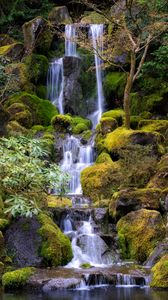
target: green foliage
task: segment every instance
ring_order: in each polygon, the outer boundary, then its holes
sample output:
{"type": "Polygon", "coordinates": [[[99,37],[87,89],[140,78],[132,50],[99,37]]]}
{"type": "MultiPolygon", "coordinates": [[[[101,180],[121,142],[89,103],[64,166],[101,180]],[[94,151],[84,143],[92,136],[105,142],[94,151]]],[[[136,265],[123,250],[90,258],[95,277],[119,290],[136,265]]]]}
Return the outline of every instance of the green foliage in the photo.
{"type": "MultiPolygon", "coordinates": [[[[31,81],[36,84],[40,82],[45,84],[47,71],[48,69],[49,64],[48,63],[48,59],[43,55],[33,54],[26,57],[23,62],[25,63],[27,68],[28,76],[31,81]]],[[[46,98],[45,96],[44,98],[46,98]]]]}
{"type": "Polygon", "coordinates": [[[49,154],[46,150],[48,144],[46,140],[31,139],[21,136],[17,138],[11,136],[9,139],[3,138],[0,139],[0,173],[1,189],[6,193],[6,205],[10,207],[6,208],[6,213],[11,213],[14,217],[18,215],[31,216],[39,212],[38,205],[43,206],[47,193],[51,190],[55,188],[61,193],[65,190],[68,184],[69,176],[62,173],[59,167],[55,164],[48,162],[49,154]]]}
{"type": "Polygon", "coordinates": [[[104,86],[105,96],[107,100],[108,101],[112,103],[116,98],[122,98],[124,93],[124,89],[126,81],[126,74],[122,72],[112,72],[107,74],[104,80],[104,86]]]}
{"type": "Polygon", "coordinates": [[[9,272],[7,272],[3,275],[2,280],[2,284],[5,289],[17,289],[23,287],[26,283],[30,277],[34,272],[34,268],[30,267],[26,267],[26,268],[19,269],[15,271],[9,272]]]}

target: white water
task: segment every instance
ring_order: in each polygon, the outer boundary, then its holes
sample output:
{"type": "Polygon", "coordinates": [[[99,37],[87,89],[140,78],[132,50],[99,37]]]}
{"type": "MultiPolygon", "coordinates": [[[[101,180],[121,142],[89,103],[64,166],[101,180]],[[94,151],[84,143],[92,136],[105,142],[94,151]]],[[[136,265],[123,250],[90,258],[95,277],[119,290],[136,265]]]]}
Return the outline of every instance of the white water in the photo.
{"type": "Polygon", "coordinates": [[[82,170],[93,163],[93,147],[90,145],[83,145],[81,144],[79,139],[73,136],[68,136],[64,142],[63,149],[63,159],[60,165],[62,170],[67,172],[70,174],[71,180],[70,178],[69,190],[69,194],[82,194],[82,190],[80,182],[80,174],[82,170]]]}
{"type": "Polygon", "coordinates": [[[76,26],[73,24],[69,24],[71,25],[66,25],[65,28],[65,56],[77,56],[76,47],[77,49],[76,40],[75,42],[76,38],[76,26]]]}
{"type": "Polygon", "coordinates": [[[62,114],[64,113],[63,104],[63,60],[61,57],[60,59],[56,59],[51,63],[48,71],[47,80],[47,98],[50,99],[53,104],[58,108],[60,113],[62,114]]]}
{"type": "MultiPolygon", "coordinates": [[[[107,245],[105,243],[100,237],[100,236],[94,233],[94,229],[92,224],[93,222],[91,216],[88,221],[82,221],[82,223],[78,230],[73,232],[74,238],[73,236],[72,242],[73,258],[70,263],[65,267],[70,268],[79,268],[82,264],[87,263],[88,263],[92,266],[99,267],[104,267],[112,264],[112,258],[110,254],[108,254],[104,255],[107,249],[107,245]]],[[[66,234],[67,225],[64,227],[64,231],[66,234]]],[[[71,226],[72,228],[72,223],[71,226]]]]}
{"type": "Polygon", "coordinates": [[[104,97],[102,81],[102,61],[99,55],[98,54],[102,55],[101,54],[103,47],[103,32],[104,28],[103,24],[94,24],[90,25],[90,33],[94,51],[95,62],[96,72],[97,92],[97,108],[95,112],[90,116],[91,119],[93,124],[93,128],[95,128],[99,121],[101,117],[103,111],[104,101],[104,97]]]}

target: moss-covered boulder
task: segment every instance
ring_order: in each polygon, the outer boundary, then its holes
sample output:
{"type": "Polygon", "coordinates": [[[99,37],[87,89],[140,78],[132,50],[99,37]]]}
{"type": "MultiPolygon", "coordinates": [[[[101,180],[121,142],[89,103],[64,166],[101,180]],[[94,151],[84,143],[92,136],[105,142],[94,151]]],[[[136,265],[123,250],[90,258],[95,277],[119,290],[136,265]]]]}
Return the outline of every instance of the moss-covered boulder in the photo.
{"type": "Polygon", "coordinates": [[[21,43],[12,43],[14,44],[7,45],[0,47],[0,56],[3,56],[8,58],[12,61],[16,61],[20,60],[23,54],[23,44],[21,43]]]}
{"type": "Polygon", "coordinates": [[[150,286],[154,288],[168,288],[168,254],[167,254],[163,256],[162,257],[157,263],[156,263],[152,269],[152,279],[150,285],[150,286]]]}
{"type": "MultiPolygon", "coordinates": [[[[46,56],[37,54],[30,54],[32,55],[28,55],[24,60],[24,64],[25,63],[28,76],[29,80],[35,84],[40,84],[38,83],[45,84],[46,82],[46,78],[49,64],[46,56]]],[[[46,96],[45,94],[45,96],[44,99],[46,96]]]]}
{"type": "Polygon", "coordinates": [[[53,36],[50,23],[42,17],[39,16],[34,19],[28,22],[24,23],[23,27],[24,41],[24,45],[26,54],[30,54],[37,51],[40,54],[44,54],[44,55],[49,51],[51,44],[53,36]]]}
{"type": "Polygon", "coordinates": [[[56,131],[61,132],[71,132],[74,134],[79,134],[85,131],[88,131],[91,127],[91,121],[87,119],[77,116],[72,116],[68,114],[66,115],[59,114],[59,115],[54,116],[51,121],[51,124],[56,131]]]}
{"type": "Polygon", "coordinates": [[[26,284],[31,276],[32,276],[34,272],[34,268],[28,267],[26,268],[22,268],[14,271],[8,272],[5,273],[2,277],[2,284],[5,290],[17,290],[23,288],[26,284]]]}
{"type": "Polygon", "coordinates": [[[38,221],[40,222],[41,226],[40,230],[39,228],[39,233],[42,238],[41,256],[42,256],[47,267],[48,266],[53,266],[64,265],[68,263],[72,258],[72,252],[71,243],[68,237],[64,235],[58,227],[47,215],[41,214],[38,217],[38,221]]]}
{"type": "Polygon", "coordinates": [[[118,124],[116,120],[117,119],[115,119],[111,117],[102,117],[100,120],[100,125],[98,130],[102,135],[106,135],[107,133],[111,132],[117,128],[118,124]]]}
{"type": "Polygon", "coordinates": [[[153,132],[155,131],[163,135],[165,139],[165,142],[168,146],[168,120],[141,120],[138,125],[139,128],[144,131],[149,132],[153,132]]]}
{"type": "Polygon", "coordinates": [[[147,186],[149,188],[155,188],[166,189],[168,186],[168,154],[162,156],[161,160],[158,163],[156,167],[156,171],[154,176],[152,177],[147,186]]]}
{"type": "Polygon", "coordinates": [[[162,241],[165,236],[165,226],[163,222],[162,218],[159,212],[152,210],[140,209],[140,210],[133,212],[128,213],[128,214],[120,219],[117,224],[117,228],[119,241],[119,245],[121,250],[122,257],[125,259],[132,259],[142,263],[147,259],[159,241],[162,241]]]}
{"type": "Polygon", "coordinates": [[[48,18],[50,21],[52,23],[56,25],[60,25],[62,24],[66,25],[67,24],[71,24],[73,23],[68,11],[67,7],[65,6],[57,6],[53,8],[49,14],[48,18]]]}
{"type": "Polygon", "coordinates": [[[120,127],[116,129],[111,133],[107,134],[107,135],[104,141],[104,148],[110,153],[114,153],[118,150],[128,146],[128,145],[133,144],[131,145],[136,145],[138,144],[144,146],[149,146],[153,149],[153,153],[158,154],[159,150],[159,144],[163,142],[162,136],[157,133],[153,132],[140,131],[134,131],[130,129],[129,130],[123,127],[120,127]]]}
{"type": "Polygon", "coordinates": [[[103,84],[104,88],[105,97],[107,101],[111,107],[117,107],[120,102],[122,103],[121,99],[123,99],[124,90],[126,81],[126,73],[120,72],[110,72],[105,76],[103,84]]]}
{"type": "Polygon", "coordinates": [[[85,16],[82,18],[80,22],[83,24],[108,24],[108,20],[102,15],[96,12],[91,12],[89,13],[85,16]]]}
{"type": "Polygon", "coordinates": [[[69,115],[63,115],[59,114],[59,115],[54,116],[51,121],[51,124],[56,131],[61,132],[65,132],[70,130],[71,123],[72,121],[72,117],[69,115]]]}
{"type": "Polygon", "coordinates": [[[63,208],[72,207],[72,200],[68,198],[62,197],[51,195],[47,197],[48,207],[51,208],[63,208]]]}
{"type": "Polygon", "coordinates": [[[113,193],[118,187],[120,183],[121,178],[120,175],[120,168],[118,164],[119,163],[112,162],[110,163],[100,163],[86,168],[82,171],[81,176],[81,182],[84,195],[90,197],[93,201],[97,201],[101,199],[106,199],[110,198],[113,193]]]}
{"type": "Polygon", "coordinates": [[[111,216],[116,218],[118,219],[130,212],[133,211],[143,208],[151,210],[151,209],[155,210],[159,210],[160,208],[161,201],[162,197],[162,191],[159,189],[126,189],[118,192],[114,193],[109,206],[109,212],[111,216]]]}
{"type": "Polygon", "coordinates": [[[121,126],[123,124],[124,112],[122,109],[112,109],[114,110],[107,111],[102,114],[102,118],[110,117],[111,118],[115,119],[117,121],[119,126],[121,126]]]}
{"type": "Polygon", "coordinates": [[[50,124],[52,117],[58,113],[56,108],[50,101],[38,98],[37,96],[24,92],[23,93],[19,93],[14,95],[10,97],[6,103],[7,108],[8,107],[12,105],[14,103],[21,103],[28,107],[29,110],[32,116],[32,125],[33,125],[37,124],[46,126],[50,125],[50,124]]]}
{"type": "Polygon", "coordinates": [[[7,111],[10,113],[10,120],[14,120],[18,122],[21,126],[28,128],[31,128],[32,126],[32,115],[29,110],[28,107],[21,103],[13,103],[8,109],[7,111]]]}

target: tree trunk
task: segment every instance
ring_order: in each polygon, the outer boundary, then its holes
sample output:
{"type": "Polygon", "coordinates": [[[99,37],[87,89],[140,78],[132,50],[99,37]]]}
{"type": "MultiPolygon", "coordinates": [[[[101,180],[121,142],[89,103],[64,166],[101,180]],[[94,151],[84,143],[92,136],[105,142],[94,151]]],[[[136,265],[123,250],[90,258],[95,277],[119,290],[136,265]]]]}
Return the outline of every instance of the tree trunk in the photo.
{"type": "Polygon", "coordinates": [[[135,71],[136,57],[134,52],[132,52],[131,55],[131,64],[130,71],[128,75],[126,84],[124,92],[124,108],[125,116],[124,125],[128,130],[130,127],[130,93],[132,88],[135,71]]]}

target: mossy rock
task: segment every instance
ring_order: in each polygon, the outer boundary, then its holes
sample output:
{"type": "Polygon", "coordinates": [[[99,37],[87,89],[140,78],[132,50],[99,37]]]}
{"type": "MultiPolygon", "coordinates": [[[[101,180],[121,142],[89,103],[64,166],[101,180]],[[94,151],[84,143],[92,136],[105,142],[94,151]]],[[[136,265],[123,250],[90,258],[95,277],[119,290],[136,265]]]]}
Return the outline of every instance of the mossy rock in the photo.
{"type": "Polygon", "coordinates": [[[119,245],[121,250],[122,257],[125,259],[132,259],[142,263],[147,259],[154,249],[158,242],[163,240],[165,236],[165,226],[163,222],[162,218],[159,212],[152,210],[140,209],[140,210],[133,212],[128,213],[128,214],[120,219],[117,224],[117,228],[119,241],[119,245]]]}
{"type": "Polygon", "coordinates": [[[50,125],[50,124],[52,117],[58,113],[56,108],[50,101],[38,98],[37,96],[24,92],[23,93],[19,93],[12,96],[7,100],[6,105],[8,107],[14,103],[22,103],[27,106],[29,110],[32,115],[32,125],[38,124],[39,125],[47,126],[50,125]]]}
{"type": "Polygon", "coordinates": [[[28,74],[26,67],[27,66],[23,63],[19,62],[20,63],[13,63],[6,66],[5,71],[8,76],[10,76],[10,80],[8,84],[9,95],[8,96],[17,92],[24,91],[32,93],[35,89],[34,85],[29,81],[28,74]]]}
{"type": "Polygon", "coordinates": [[[36,86],[36,93],[39,98],[46,99],[47,97],[47,89],[45,85],[40,85],[36,86]]]}
{"type": "Polygon", "coordinates": [[[31,267],[26,267],[28,268],[22,268],[14,271],[8,272],[5,273],[2,277],[2,286],[3,286],[5,290],[17,290],[23,288],[28,282],[28,281],[33,274],[35,270],[35,269],[31,267]]]}
{"type": "Polygon", "coordinates": [[[51,195],[47,197],[48,207],[51,208],[61,208],[72,207],[72,200],[68,198],[62,197],[51,195]]]}
{"type": "Polygon", "coordinates": [[[82,118],[84,117],[77,116],[73,116],[71,121],[71,125],[72,131],[75,135],[75,133],[77,134],[82,133],[84,131],[91,129],[92,125],[91,121],[88,119],[82,118]]]}
{"type": "Polygon", "coordinates": [[[151,210],[151,209],[156,210],[160,210],[161,198],[162,194],[162,190],[158,189],[146,189],[148,188],[142,189],[133,189],[129,188],[131,189],[125,189],[118,192],[114,193],[109,206],[109,212],[112,217],[118,219],[122,217],[128,213],[132,211],[138,210],[142,208],[148,209],[151,210]]]}
{"type": "MultiPolygon", "coordinates": [[[[47,73],[49,65],[49,63],[47,57],[43,55],[33,54],[26,56],[26,58],[22,61],[25,63],[28,75],[29,80],[36,85],[40,83],[45,84],[46,80],[47,73]]],[[[46,94],[45,97],[43,98],[46,98],[46,94]]]]}
{"type": "Polygon", "coordinates": [[[13,103],[13,104],[9,106],[7,110],[11,116],[13,116],[18,113],[22,112],[28,109],[29,108],[22,103],[13,103]]]}
{"type": "Polygon", "coordinates": [[[140,116],[131,116],[130,119],[130,128],[134,130],[139,128],[139,124],[142,119],[140,116]]]}
{"type": "Polygon", "coordinates": [[[104,16],[96,12],[92,12],[82,18],[80,22],[80,23],[85,24],[108,24],[109,22],[104,16]]]}
{"type": "Polygon", "coordinates": [[[84,131],[81,136],[82,138],[82,140],[80,140],[84,143],[87,143],[91,137],[92,135],[92,131],[90,130],[86,130],[88,131],[84,131]]]}
{"type": "Polygon", "coordinates": [[[49,14],[48,18],[50,22],[55,24],[60,25],[64,24],[64,25],[68,24],[72,24],[73,23],[68,11],[68,10],[66,6],[57,6],[53,8],[49,14]]]}
{"type": "Polygon", "coordinates": [[[5,110],[3,106],[0,104],[0,136],[2,136],[6,134],[7,126],[7,124],[10,118],[10,115],[7,110],[5,110]]]}
{"type": "Polygon", "coordinates": [[[118,124],[120,127],[123,123],[123,119],[125,114],[123,110],[121,109],[114,109],[103,113],[102,115],[102,119],[103,118],[109,117],[115,119],[118,123],[118,124]]]}
{"type": "Polygon", "coordinates": [[[151,132],[155,131],[158,132],[164,136],[167,141],[168,137],[168,120],[141,120],[139,123],[139,129],[140,129],[147,132],[151,132]]]}
{"type": "Polygon", "coordinates": [[[147,185],[148,188],[156,188],[165,189],[167,188],[168,176],[168,154],[167,154],[163,156],[162,156],[161,160],[158,163],[156,167],[156,171],[154,176],[152,177],[147,185]]]}
{"type": "Polygon", "coordinates": [[[46,129],[44,126],[40,125],[34,125],[33,127],[32,125],[31,131],[33,135],[39,134],[43,133],[46,129]]]}
{"type": "Polygon", "coordinates": [[[120,168],[117,162],[113,162],[109,163],[101,163],[85,168],[81,173],[81,183],[84,195],[90,198],[95,202],[100,200],[102,199],[106,199],[110,198],[113,193],[115,189],[117,189],[120,184],[121,177],[120,176],[120,168]]]}
{"type": "Polygon", "coordinates": [[[151,271],[152,273],[152,277],[150,285],[150,287],[155,288],[168,288],[168,254],[162,256],[160,260],[154,265],[151,271]]]}
{"type": "Polygon", "coordinates": [[[118,122],[116,121],[117,120],[111,117],[102,117],[100,120],[100,125],[98,129],[98,130],[102,135],[106,135],[107,133],[111,132],[117,128],[118,126],[118,122]]]}
{"type": "Polygon", "coordinates": [[[72,252],[71,243],[68,237],[61,232],[57,225],[53,222],[51,218],[46,215],[41,213],[38,217],[38,220],[41,225],[41,228],[39,229],[39,233],[42,238],[41,255],[43,258],[46,265],[47,266],[52,266],[65,265],[71,260],[73,255],[72,252]]]}
{"type": "Polygon", "coordinates": [[[24,126],[26,128],[30,129],[32,126],[32,115],[29,110],[24,110],[26,111],[20,112],[15,114],[14,119],[15,120],[22,126],[24,126]]]}
{"type": "Polygon", "coordinates": [[[0,47],[0,56],[4,56],[10,59],[12,60],[10,61],[15,61],[20,60],[21,56],[22,58],[23,52],[23,44],[21,43],[12,43],[14,44],[7,45],[0,47]]]}
{"type": "Polygon", "coordinates": [[[112,104],[113,100],[114,101],[114,105],[116,105],[115,100],[112,99],[122,99],[124,94],[124,90],[127,76],[126,73],[120,72],[110,72],[105,76],[103,84],[104,89],[105,97],[108,102],[108,103],[112,104]]]}
{"type": "Polygon", "coordinates": [[[22,126],[16,121],[10,121],[7,125],[7,132],[9,136],[14,136],[27,135],[28,132],[26,128],[22,126]]]}
{"type": "Polygon", "coordinates": [[[55,130],[59,132],[64,132],[65,130],[65,132],[70,130],[71,123],[72,121],[72,117],[69,115],[63,115],[60,114],[56,115],[52,118],[51,123],[51,124],[55,130]]]}
{"type": "Polygon", "coordinates": [[[134,130],[130,129],[129,130],[124,127],[120,127],[116,129],[111,133],[107,134],[106,138],[104,139],[103,144],[104,148],[110,153],[114,153],[123,148],[126,147],[131,144],[133,145],[137,145],[138,144],[144,146],[151,146],[156,155],[160,153],[159,146],[163,142],[163,138],[159,133],[153,132],[147,132],[142,130],[138,130],[132,131],[134,130]]]}
{"type": "Polygon", "coordinates": [[[96,162],[97,163],[112,163],[112,160],[109,154],[104,152],[103,152],[97,157],[96,162]]]}
{"type": "Polygon", "coordinates": [[[81,134],[83,132],[88,130],[88,128],[86,124],[82,123],[78,124],[73,128],[73,134],[81,134]]]}

